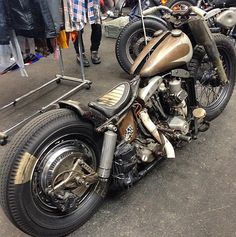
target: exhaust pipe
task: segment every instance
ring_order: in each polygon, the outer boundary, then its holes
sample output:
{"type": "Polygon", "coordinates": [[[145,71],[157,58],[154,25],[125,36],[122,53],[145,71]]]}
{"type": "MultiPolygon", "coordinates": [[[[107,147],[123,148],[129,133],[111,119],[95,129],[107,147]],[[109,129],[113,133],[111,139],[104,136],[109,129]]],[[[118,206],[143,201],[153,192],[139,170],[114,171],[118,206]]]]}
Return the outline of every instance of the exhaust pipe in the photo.
{"type": "Polygon", "coordinates": [[[146,110],[142,110],[139,114],[140,118],[144,125],[147,129],[160,144],[164,145],[164,149],[166,152],[167,158],[175,158],[175,153],[174,149],[172,145],[169,141],[164,135],[159,133],[157,129],[155,124],[153,123],[148,114],[146,110]]]}

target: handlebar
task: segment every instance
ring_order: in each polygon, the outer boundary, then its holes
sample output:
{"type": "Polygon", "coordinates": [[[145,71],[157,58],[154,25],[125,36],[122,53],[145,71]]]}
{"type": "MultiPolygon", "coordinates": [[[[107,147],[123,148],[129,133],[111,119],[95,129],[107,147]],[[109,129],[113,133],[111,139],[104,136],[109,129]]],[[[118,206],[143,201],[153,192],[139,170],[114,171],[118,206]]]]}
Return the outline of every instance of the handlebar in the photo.
{"type": "Polygon", "coordinates": [[[143,11],[143,15],[146,16],[146,15],[150,15],[160,10],[163,10],[169,12],[171,15],[176,16],[186,16],[190,14],[192,12],[198,15],[202,18],[204,18],[206,15],[206,11],[203,10],[198,7],[194,6],[190,6],[187,11],[176,11],[176,12],[169,8],[170,7],[164,6],[155,6],[143,11]]]}
{"type": "Polygon", "coordinates": [[[152,7],[143,11],[143,15],[146,16],[146,15],[150,15],[160,10],[164,10],[170,12],[168,13],[172,13],[173,11],[173,10],[165,6],[155,6],[153,7],[152,7]]]}

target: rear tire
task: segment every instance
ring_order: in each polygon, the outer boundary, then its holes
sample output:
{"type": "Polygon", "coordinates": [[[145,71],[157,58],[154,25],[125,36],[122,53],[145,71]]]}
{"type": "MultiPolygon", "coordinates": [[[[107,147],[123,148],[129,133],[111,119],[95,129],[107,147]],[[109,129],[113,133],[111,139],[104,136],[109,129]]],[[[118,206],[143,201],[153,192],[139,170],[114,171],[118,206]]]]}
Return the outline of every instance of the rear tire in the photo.
{"type": "MultiPolygon", "coordinates": [[[[75,230],[89,219],[95,212],[102,202],[105,194],[107,185],[97,181],[88,187],[82,185],[73,187],[63,186],[60,195],[71,193],[80,194],[75,199],[71,199],[65,212],[55,204],[68,199],[60,199],[56,196],[56,203],[47,191],[51,187],[56,187],[56,185],[64,180],[78,159],[83,159],[91,167],[96,170],[99,163],[101,138],[96,137],[92,125],[83,121],[72,111],[65,109],[59,109],[45,113],[34,119],[20,130],[14,138],[4,157],[1,166],[1,204],[5,213],[14,225],[29,235],[43,237],[60,236],[64,236],[75,230]],[[44,184],[52,183],[45,188],[44,184]]],[[[75,170],[79,175],[80,168],[75,170]]]]}
{"type": "Polygon", "coordinates": [[[214,79],[204,77],[204,73],[211,73],[214,69],[207,56],[203,47],[199,46],[195,48],[193,57],[189,65],[189,69],[190,73],[196,80],[196,93],[199,106],[205,109],[207,113],[207,118],[209,121],[214,119],[220,115],[227,105],[232,95],[234,89],[236,77],[236,52],[233,44],[231,40],[227,36],[220,34],[213,35],[213,36],[222,59],[223,65],[225,69],[229,82],[227,85],[214,85],[214,79]]]}
{"type": "MultiPolygon", "coordinates": [[[[142,50],[145,45],[143,30],[141,20],[139,19],[135,19],[137,20],[132,21],[125,26],[120,33],[117,39],[115,48],[116,56],[117,60],[121,67],[125,72],[130,73],[130,68],[134,61],[142,50]]],[[[154,32],[158,30],[167,30],[167,27],[163,24],[154,19],[150,19],[146,18],[148,19],[144,19],[145,29],[146,27],[146,33],[149,40],[153,37],[154,32]]]]}

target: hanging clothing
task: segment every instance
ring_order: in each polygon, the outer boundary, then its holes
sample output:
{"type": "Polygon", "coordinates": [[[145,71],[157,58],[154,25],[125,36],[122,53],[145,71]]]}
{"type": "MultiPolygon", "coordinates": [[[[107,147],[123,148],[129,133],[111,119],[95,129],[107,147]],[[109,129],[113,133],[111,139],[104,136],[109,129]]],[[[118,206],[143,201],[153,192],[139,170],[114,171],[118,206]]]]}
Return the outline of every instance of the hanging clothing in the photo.
{"type": "Polygon", "coordinates": [[[86,23],[93,24],[101,24],[100,13],[100,7],[99,0],[63,0],[64,13],[65,27],[66,32],[68,32],[79,31],[83,29],[86,23]]]}
{"type": "Polygon", "coordinates": [[[0,0],[0,45],[8,45],[10,40],[10,36],[9,32],[10,30],[10,26],[9,9],[7,4],[7,0],[0,0]]]}
{"type": "Polygon", "coordinates": [[[100,13],[99,15],[100,5],[99,0],[73,0],[73,21],[76,22],[80,22],[84,24],[85,24],[88,22],[90,24],[96,24],[100,23],[100,13]]]}
{"type": "Polygon", "coordinates": [[[56,31],[57,35],[63,27],[64,26],[63,11],[62,4],[62,0],[48,0],[48,5],[50,12],[51,13],[54,24],[56,31]]]}
{"type": "Polygon", "coordinates": [[[26,37],[41,38],[52,38],[56,37],[56,30],[54,24],[48,5],[47,0],[9,0],[10,11],[10,15],[12,19],[12,25],[15,30],[17,35],[21,35],[26,37]]]}

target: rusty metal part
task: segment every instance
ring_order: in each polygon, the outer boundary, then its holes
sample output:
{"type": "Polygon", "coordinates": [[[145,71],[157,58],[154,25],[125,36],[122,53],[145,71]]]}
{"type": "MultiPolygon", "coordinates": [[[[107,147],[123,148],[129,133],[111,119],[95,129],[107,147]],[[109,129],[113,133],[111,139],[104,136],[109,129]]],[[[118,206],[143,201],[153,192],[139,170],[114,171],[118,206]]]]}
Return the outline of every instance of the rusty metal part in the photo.
{"type": "Polygon", "coordinates": [[[128,142],[132,142],[137,136],[137,127],[135,123],[134,116],[132,111],[129,111],[119,126],[119,132],[121,137],[128,142]]]}
{"type": "Polygon", "coordinates": [[[217,47],[206,21],[198,17],[192,17],[189,21],[189,26],[194,37],[196,41],[199,45],[203,45],[205,49],[208,56],[213,64],[213,66],[217,69],[217,73],[223,85],[227,84],[228,83],[228,79],[225,72],[222,62],[220,58],[220,54],[217,47]]]}
{"type": "Polygon", "coordinates": [[[97,182],[98,180],[98,176],[96,172],[88,165],[81,159],[77,159],[73,166],[71,170],[60,172],[55,178],[52,185],[52,190],[51,188],[50,192],[54,192],[58,190],[62,187],[68,186],[69,188],[76,180],[76,182],[84,185],[87,187],[93,183],[97,182]],[[59,182],[59,183],[55,185],[55,184],[61,177],[66,175],[67,173],[67,177],[63,180],[59,182]],[[82,169],[83,168],[88,174],[85,174],[82,169]]]}

